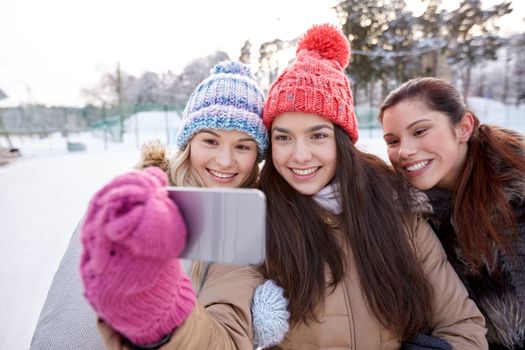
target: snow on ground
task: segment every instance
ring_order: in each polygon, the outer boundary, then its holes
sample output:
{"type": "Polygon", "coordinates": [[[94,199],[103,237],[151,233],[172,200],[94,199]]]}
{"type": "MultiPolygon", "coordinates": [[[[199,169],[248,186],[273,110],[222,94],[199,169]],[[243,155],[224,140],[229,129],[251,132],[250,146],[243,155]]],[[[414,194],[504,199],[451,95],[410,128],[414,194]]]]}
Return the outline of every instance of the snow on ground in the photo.
{"type": "Polygon", "coordinates": [[[488,124],[493,124],[507,127],[518,131],[525,134],[525,105],[516,106],[514,105],[508,105],[494,100],[478,97],[469,97],[467,103],[471,107],[482,122],[488,124]]]}
{"type": "MultiPolygon", "coordinates": [[[[133,168],[139,159],[139,145],[152,138],[158,138],[165,143],[168,137],[173,138],[173,126],[169,125],[170,137],[162,125],[166,116],[164,112],[152,113],[139,113],[138,122],[132,117],[126,124],[127,133],[123,143],[104,142],[103,133],[95,137],[88,133],[68,136],[69,142],[80,142],[86,146],[86,152],[67,153],[67,140],[57,133],[45,139],[11,137],[14,146],[20,149],[23,156],[0,168],[0,278],[2,284],[0,294],[0,349],[28,349],[32,335],[53,276],[68,244],[70,236],[86,210],[90,198],[96,190],[115,176],[133,168]],[[135,124],[139,126],[140,133],[136,132],[135,124]]],[[[6,146],[5,140],[0,138],[0,145],[6,146]]],[[[180,120],[170,115],[171,119],[180,120]]]]}
{"type": "Polygon", "coordinates": [[[30,340],[54,273],[69,241],[69,238],[87,207],[88,200],[95,190],[115,175],[131,168],[138,158],[138,150],[103,153],[99,152],[89,153],[46,155],[19,159],[7,166],[0,168],[0,278],[2,285],[0,292],[0,349],[29,349],[30,340]]]}
{"type": "MultiPolygon", "coordinates": [[[[0,280],[2,284],[0,291],[0,349],[28,349],[47,291],[73,231],[87,208],[88,202],[94,192],[113,177],[132,168],[139,159],[139,145],[156,136],[164,142],[168,139],[173,143],[178,117],[169,116],[169,120],[177,120],[167,128],[158,126],[167,124],[165,112],[149,113],[142,112],[136,121],[132,119],[126,123],[126,132],[123,143],[104,142],[103,132],[96,137],[89,133],[78,135],[69,135],[69,141],[83,143],[87,151],[67,153],[66,139],[57,134],[45,139],[12,138],[12,143],[21,150],[23,157],[0,169],[0,280]]],[[[517,109],[482,100],[471,100],[475,103],[479,103],[496,116],[508,112],[507,118],[491,121],[500,124],[509,123],[521,132],[525,132],[525,106],[517,109]]],[[[361,149],[377,154],[386,159],[386,149],[381,137],[381,130],[360,130],[358,145],[361,149]]],[[[0,145],[5,146],[4,140],[0,138],[0,145]]]]}

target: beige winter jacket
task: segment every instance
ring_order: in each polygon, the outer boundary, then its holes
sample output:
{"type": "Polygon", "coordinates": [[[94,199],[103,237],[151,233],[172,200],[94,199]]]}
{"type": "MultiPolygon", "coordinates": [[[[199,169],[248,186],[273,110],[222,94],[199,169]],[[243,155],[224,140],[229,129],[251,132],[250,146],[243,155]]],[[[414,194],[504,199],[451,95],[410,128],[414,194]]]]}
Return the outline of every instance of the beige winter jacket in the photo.
{"type": "MultiPolygon", "coordinates": [[[[250,307],[254,289],[261,281],[261,277],[253,268],[211,265],[196,307],[182,326],[175,330],[169,343],[160,348],[164,350],[195,349],[252,349],[252,335],[250,307]]],[[[383,350],[400,348],[400,341],[391,330],[382,326],[371,312],[367,308],[357,275],[351,262],[347,276],[326,299],[325,307],[319,323],[313,322],[299,325],[290,330],[283,343],[274,349],[300,350],[327,349],[383,350]]],[[[434,298],[433,303],[434,317],[431,321],[432,335],[444,339],[450,343],[454,349],[488,349],[485,337],[486,330],[483,317],[473,302],[468,298],[466,290],[448,263],[444,252],[434,233],[423,219],[413,216],[410,220],[407,230],[412,245],[433,288],[434,298]]],[[[106,329],[102,331],[108,344],[111,333],[106,329]]],[[[120,349],[117,342],[110,349],[120,349]]],[[[334,234],[341,234],[337,229],[334,224],[334,234]]],[[[350,263],[352,258],[349,254],[350,263]]]]}

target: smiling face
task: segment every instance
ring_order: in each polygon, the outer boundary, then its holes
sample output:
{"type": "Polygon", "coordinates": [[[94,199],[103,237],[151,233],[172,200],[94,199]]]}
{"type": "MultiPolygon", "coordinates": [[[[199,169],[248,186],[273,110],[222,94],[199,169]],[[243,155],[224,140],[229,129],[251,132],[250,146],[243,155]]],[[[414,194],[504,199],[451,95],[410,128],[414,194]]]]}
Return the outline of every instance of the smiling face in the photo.
{"type": "Polygon", "coordinates": [[[192,168],[197,172],[206,187],[226,187],[235,188],[243,186],[252,175],[256,166],[257,154],[257,146],[255,140],[245,133],[235,130],[228,131],[213,129],[204,129],[195,135],[189,143],[190,149],[190,160],[192,168]]]}
{"type": "Polygon", "coordinates": [[[456,186],[465,162],[467,150],[467,142],[472,130],[472,117],[469,113],[465,114],[460,122],[456,125],[452,125],[448,116],[442,112],[431,110],[422,101],[412,100],[404,100],[389,108],[384,111],[382,121],[383,125],[384,139],[387,145],[388,156],[393,166],[401,173],[416,187],[423,190],[429,189],[435,186],[453,191],[456,186]]]}
{"type": "Polygon", "coordinates": [[[337,154],[334,127],[333,123],[317,115],[298,112],[287,112],[279,116],[273,121],[271,131],[272,153],[272,159],[276,169],[285,180],[298,192],[305,195],[311,195],[315,194],[329,183],[335,177],[337,154]]]}

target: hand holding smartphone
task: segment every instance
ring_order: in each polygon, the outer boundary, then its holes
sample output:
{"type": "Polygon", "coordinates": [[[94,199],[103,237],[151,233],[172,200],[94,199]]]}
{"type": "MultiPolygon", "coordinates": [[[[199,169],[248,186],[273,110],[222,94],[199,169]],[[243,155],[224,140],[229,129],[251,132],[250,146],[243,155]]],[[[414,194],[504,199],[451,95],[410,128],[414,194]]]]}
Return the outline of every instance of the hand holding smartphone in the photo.
{"type": "Polygon", "coordinates": [[[168,187],[169,196],[174,200],[185,220],[188,231],[186,246],[180,257],[188,259],[242,265],[257,265],[263,263],[265,256],[265,238],[266,200],[263,192],[256,189],[237,189],[182,187],[168,187]]]}

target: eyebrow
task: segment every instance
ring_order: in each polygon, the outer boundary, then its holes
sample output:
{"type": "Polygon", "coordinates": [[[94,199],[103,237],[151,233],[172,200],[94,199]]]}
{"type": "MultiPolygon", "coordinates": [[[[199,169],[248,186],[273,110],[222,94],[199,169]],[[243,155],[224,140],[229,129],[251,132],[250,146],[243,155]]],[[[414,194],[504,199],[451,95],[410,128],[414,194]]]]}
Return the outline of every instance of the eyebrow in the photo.
{"type": "MultiPolygon", "coordinates": [[[[432,121],[429,119],[420,119],[413,122],[406,127],[407,130],[411,128],[415,125],[421,122],[428,121],[432,121]]],[[[386,133],[388,134],[384,134],[383,137],[384,138],[388,136],[392,136],[394,134],[390,133],[386,133]]]]}
{"type": "Polygon", "coordinates": [[[213,135],[214,136],[219,137],[221,136],[217,133],[212,131],[212,130],[207,129],[203,129],[198,132],[200,133],[208,133],[213,135]]]}
{"type": "Polygon", "coordinates": [[[419,119],[421,120],[417,120],[408,125],[406,129],[409,129],[416,124],[424,121],[432,121],[429,119],[419,119]]]}
{"type": "MultiPolygon", "coordinates": [[[[330,126],[326,124],[320,124],[322,125],[317,125],[306,129],[306,132],[313,132],[318,131],[325,128],[333,131],[334,130],[333,127],[330,126]]],[[[280,127],[273,127],[272,130],[272,132],[276,131],[284,133],[290,133],[292,132],[288,129],[280,127]]]]}
{"type": "MultiPolygon", "coordinates": [[[[211,130],[207,129],[202,129],[204,130],[199,131],[199,133],[208,133],[216,137],[220,138],[220,135],[217,133],[211,130]]],[[[245,138],[241,138],[236,141],[239,142],[244,142],[249,141],[256,142],[253,138],[249,137],[245,138]]]]}
{"type": "Polygon", "coordinates": [[[237,142],[243,142],[250,141],[256,143],[256,141],[252,138],[242,138],[237,140],[239,141],[237,142]]]}

